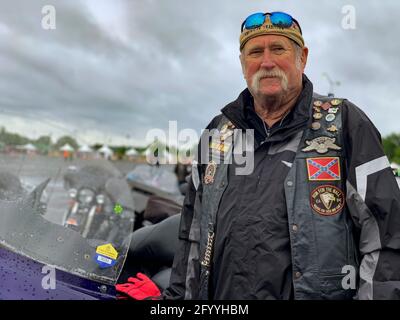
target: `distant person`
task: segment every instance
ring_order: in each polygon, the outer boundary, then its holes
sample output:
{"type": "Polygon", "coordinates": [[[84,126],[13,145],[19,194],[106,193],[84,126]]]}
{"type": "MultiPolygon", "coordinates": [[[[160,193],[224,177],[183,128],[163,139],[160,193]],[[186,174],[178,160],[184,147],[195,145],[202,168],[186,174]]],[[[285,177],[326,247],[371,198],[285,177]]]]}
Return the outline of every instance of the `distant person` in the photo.
{"type": "Polygon", "coordinates": [[[69,151],[65,150],[64,149],[63,154],[64,161],[67,161],[69,159],[70,155],[69,156],[69,151]]]}

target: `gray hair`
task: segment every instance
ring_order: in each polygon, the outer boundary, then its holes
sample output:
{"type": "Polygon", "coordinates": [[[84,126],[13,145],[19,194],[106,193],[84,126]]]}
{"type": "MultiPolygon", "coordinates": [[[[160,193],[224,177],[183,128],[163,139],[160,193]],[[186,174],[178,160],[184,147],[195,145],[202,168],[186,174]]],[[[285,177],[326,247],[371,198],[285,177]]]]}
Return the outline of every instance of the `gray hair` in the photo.
{"type": "Polygon", "coordinates": [[[295,62],[296,66],[296,68],[300,70],[301,66],[302,48],[294,41],[292,40],[290,41],[295,52],[296,58],[295,62]]]}

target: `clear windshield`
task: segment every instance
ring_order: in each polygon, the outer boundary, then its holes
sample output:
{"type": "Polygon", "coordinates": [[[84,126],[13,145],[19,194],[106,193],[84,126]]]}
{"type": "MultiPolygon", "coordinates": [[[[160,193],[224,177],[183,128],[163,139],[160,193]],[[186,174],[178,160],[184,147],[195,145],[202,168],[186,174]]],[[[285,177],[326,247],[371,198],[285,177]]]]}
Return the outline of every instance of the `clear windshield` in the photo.
{"type": "Polygon", "coordinates": [[[140,182],[144,184],[164,191],[168,193],[173,194],[179,195],[180,193],[177,178],[174,172],[174,166],[167,166],[165,165],[159,166],[144,164],[142,164],[135,167],[132,171],[128,173],[127,177],[128,181],[140,182]]]}
{"type": "Polygon", "coordinates": [[[124,263],[129,246],[134,219],[134,206],[129,187],[122,175],[109,161],[99,160],[66,162],[61,158],[54,158],[37,155],[30,157],[23,155],[12,155],[0,154],[0,244],[11,250],[40,262],[83,277],[111,284],[116,282],[124,263]],[[69,193],[72,187],[79,189],[92,188],[94,195],[103,197],[101,211],[96,201],[90,204],[86,212],[82,211],[87,216],[92,212],[93,218],[85,235],[82,229],[75,229],[66,224],[66,217],[71,214],[71,197],[69,193]],[[116,252],[109,252],[110,244],[116,252]],[[74,176],[73,182],[66,178],[74,176]],[[98,188],[93,188],[95,184],[98,188]]]}

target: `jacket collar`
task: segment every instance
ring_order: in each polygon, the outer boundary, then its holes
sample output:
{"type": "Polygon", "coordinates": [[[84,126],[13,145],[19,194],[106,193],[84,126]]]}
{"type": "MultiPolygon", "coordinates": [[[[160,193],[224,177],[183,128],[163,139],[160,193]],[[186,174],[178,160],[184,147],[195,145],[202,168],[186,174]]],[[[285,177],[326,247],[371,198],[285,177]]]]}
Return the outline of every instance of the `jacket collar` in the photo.
{"type": "MultiPolygon", "coordinates": [[[[280,127],[273,126],[271,132],[271,137],[267,140],[272,141],[281,141],[299,130],[300,127],[304,127],[308,122],[311,116],[312,109],[310,108],[313,94],[313,86],[310,80],[303,73],[303,89],[297,100],[295,105],[290,112],[285,118],[280,127]]],[[[220,111],[239,129],[257,129],[252,121],[249,121],[249,113],[254,112],[254,100],[247,87],[239,96],[236,100],[230,103],[220,111]]],[[[262,126],[261,119],[260,122],[262,126]]]]}

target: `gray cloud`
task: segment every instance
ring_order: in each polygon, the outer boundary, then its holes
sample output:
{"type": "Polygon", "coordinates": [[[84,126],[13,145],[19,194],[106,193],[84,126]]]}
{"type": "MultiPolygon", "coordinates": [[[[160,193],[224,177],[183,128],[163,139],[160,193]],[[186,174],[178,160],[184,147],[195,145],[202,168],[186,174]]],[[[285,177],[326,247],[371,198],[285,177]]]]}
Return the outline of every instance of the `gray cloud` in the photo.
{"type": "MultiPolygon", "coordinates": [[[[283,10],[291,13],[301,24],[310,55],[306,73],[314,83],[315,91],[326,94],[329,86],[321,73],[326,72],[342,84],[334,90],[340,96],[348,98],[360,106],[371,118],[383,134],[398,130],[396,119],[387,115],[395,112],[400,99],[396,96],[399,79],[397,72],[399,68],[397,32],[400,28],[400,6],[395,0],[378,3],[372,1],[306,1],[296,2],[268,1],[267,9],[258,1],[205,1],[188,3],[182,0],[97,1],[51,1],[57,11],[57,29],[52,31],[43,30],[41,26],[41,8],[50,1],[20,1],[3,0],[0,6],[0,110],[26,120],[25,134],[33,134],[29,118],[44,118],[90,140],[87,132],[97,131],[114,137],[130,135],[135,143],[142,143],[148,129],[157,127],[167,129],[169,120],[177,120],[179,128],[193,128],[199,132],[222,107],[234,99],[245,86],[238,58],[238,38],[241,21],[251,12],[283,10]],[[356,10],[356,30],[345,30],[340,26],[343,18],[342,6],[351,4],[356,10]]],[[[48,126],[35,128],[36,134],[48,132],[48,126]]]]}

